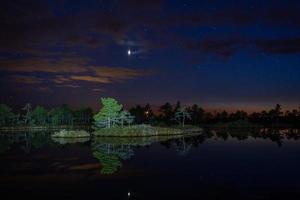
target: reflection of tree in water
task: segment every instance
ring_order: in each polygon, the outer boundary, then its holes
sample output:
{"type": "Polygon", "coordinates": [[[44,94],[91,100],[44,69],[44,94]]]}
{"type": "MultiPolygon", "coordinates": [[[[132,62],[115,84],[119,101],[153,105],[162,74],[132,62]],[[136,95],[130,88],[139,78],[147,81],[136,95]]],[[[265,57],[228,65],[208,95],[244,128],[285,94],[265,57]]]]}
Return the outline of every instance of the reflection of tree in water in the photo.
{"type": "Polygon", "coordinates": [[[155,136],[151,137],[104,137],[94,138],[92,142],[92,149],[94,157],[98,159],[102,166],[101,173],[104,174],[111,174],[116,172],[122,165],[122,161],[129,160],[134,154],[134,148],[136,147],[147,146],[152,144],[156,142],[161,142],[169,140],[175,138],[181,138],[181,136],[155,136]]]}
{"type": "Polygon", "coordinates": [[[264,128],[209,128],[203,130],[202,134],[197,136],[173,139],[166,141],[160,143],[167,148],[173,148],[181,155],[186,155],[190,151],[192,147],[196,147],[201,144],[206,140],[210,138],[221,139],[225,141],[234,138],[240,141],[246,140],[250,138],[255,138],[253,139],[260,138],[270,140],[278,145],[279,147],[283,145],[284,140],[289,140],[291,139],[296,140],[300,139],[300,129],[286,129],[264,128]]]}
{"type": "Polygon", "coordinates": [[[269,138],[271,141],[276,142],[279,147],[282,146],[283,142],[284,137],[285,139],[286,134],[282,134],[280,130],[278,129],[264,129],[260,130],[261,137],[265,139],[269,138]]]}
{"type": "Polygon", "coordinates": [[[99,150],[101,151],[94,151],[93,153],[94,157],[98,159],[100,162],[102,166],[101,171],[102,174],[111,174],[117,171],[120,166],[121,168],[122,164],[119,158],[119,157],[113,154],[108,154],[107,152],[103,151],[99,150]]]}
{"type": "Polygon", "coordinates": [[[249,138],[249,137],[256,138],[268,139],[276,143],[279,147],[282,146],[283,142],[286,138],[288,140],[292,139],[296,140],[300,139],[299,129],[288,129],[268,128],[233,128],[229,129],[214,129],[209,131],[217,138],[222,138],[226,141],[229,137],[238,139],[239,140],[245,140],[249,138]]]}
{"type": "Polygon", "coordinates": [[[203,133],[202,135],[186,137],[184,136],[179,137],[181,138],[171,139],[170,140],[161,142],[161,144],[167,148],[176,149],[174,150],[179,153],[177,154],[181,156],[186,156],[191,150],[193,147],[197,147],[198,145],[203,143],[205,140],[206,139],[210,137],[210,135],[206,135],[206,133],[203,133]]]}
{"type": "Polygon", "coordinates": [[[11,145],[15,144],[23,150],[26,154],[30,153],[32,149],[36,149],[41,148],[50,143],[50,138],[48,134],[44,132],[38,132],[34,133],[26,132],[22,132],[20,133],[5,133],[1,134],[0,143],[0,153],[4,153],[10,149],[11,145]]]}
{"type": "Polygon", "coordinates": [[[104,174],[111,174],[117,171],[119,167],[123,166],[121,160],[126,160],[131,158],[134,154],[133,150],[130,145],[125,145],[105,144],[98,144],[93,147],[93,153],[94,157],[98,159],[100,162],[102,166],[101,173],[104,174]]]}
{"type": "Polygon", "coordinates": [[[22,134],[19,139],[21,143],[21,147],[25,153],[31,153],[29,152],[33,149],[38,149],[43,147],[51,142],[49,135],[45,132],[29,133],[25,132],[27,133],[23,133],[23,137],[22,138],[22,134]]]}
{"type": "Polygon", "coordinates": [[[10,150],[11,146],[14,142],[14,141],[9,139],[5,139],[1,138],[0,141],[0,154],[2,154],[9,150],[10,150]]]}
{"type": "Polygon", "coordinates": [[[192,144],[186,143],[185,139],[186,138],[182,137],[181,142],[178,143],[180,144],[175,146],[176,150],[177,151],[179,155],[184,156],[186,156],[192,148],[192,144]]]}
{"type": "Polygon", "coordinates": [[[224,131],[216,131],[215,133],[218,138],[222,138],[225,142],[229,137],[229,136],[228,132],[224,131]]]}

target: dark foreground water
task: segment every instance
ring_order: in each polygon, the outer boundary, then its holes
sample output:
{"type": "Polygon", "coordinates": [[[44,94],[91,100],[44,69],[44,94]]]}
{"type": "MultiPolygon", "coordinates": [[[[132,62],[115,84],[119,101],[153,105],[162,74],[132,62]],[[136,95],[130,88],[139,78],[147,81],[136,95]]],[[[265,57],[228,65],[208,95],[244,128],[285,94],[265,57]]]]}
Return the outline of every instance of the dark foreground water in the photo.
{"type": "Polygon", "coordinates": [[[0,195],[2,200],[16,197],[42,199],[177,199],[300,199],[300,147],[299,132],[283,130],[284,131],[269,131],[262,133],[253,133],[246,131],[224,132],[209,131],[200,136],[171,138],[165,137],[139,138],[107,138],[68,140],[52,140],[48,133],[18,133],[0,134],[0,195]]]}

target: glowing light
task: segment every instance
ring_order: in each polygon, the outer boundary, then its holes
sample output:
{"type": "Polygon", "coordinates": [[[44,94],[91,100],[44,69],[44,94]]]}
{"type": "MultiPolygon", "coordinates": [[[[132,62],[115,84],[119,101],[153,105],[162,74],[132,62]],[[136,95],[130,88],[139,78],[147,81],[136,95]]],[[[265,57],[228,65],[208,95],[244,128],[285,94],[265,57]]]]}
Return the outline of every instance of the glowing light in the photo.
{"type": "Polygon", "coordinates": [[[130,197],[131,193],[129,191],[128,193],[128,197],[130,197]]]}
{"type": "Polygon", "coordinates": [[[131,54],[130,48],[127,52],[128,56],[132,55],[131,54]]]}

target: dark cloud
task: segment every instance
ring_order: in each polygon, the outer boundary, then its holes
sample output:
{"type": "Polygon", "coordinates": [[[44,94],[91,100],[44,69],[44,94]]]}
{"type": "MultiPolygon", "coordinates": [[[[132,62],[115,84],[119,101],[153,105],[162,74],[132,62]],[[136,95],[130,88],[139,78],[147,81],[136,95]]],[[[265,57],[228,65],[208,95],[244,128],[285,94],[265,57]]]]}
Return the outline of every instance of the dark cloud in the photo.
{"type": "Polygon", "coordinates": [[[274,26],[293,27],[300,28],[300,14],[299,9],[300,11],[300,6],[299,2],[295,1],[287,3],[283,1],[280,3],[284,3],[284,5],[279,4],[278,6],[272,7],[267,8],[261,15],[261,19],[267,25],[274,26]]]}
{"type": "Polygon", "coordinates": [[[230,57],[240,49],[249,43],[245,39],[237,38],[225,38],[221,39],[217,38],[207,38],[200,41],[187,41],[184,45],[185,48],[192,51],[196,51],[203,54],[213,54],[219,56],[223,58],[227,58],[230,57]]]}
{"type": "Polygon", "coordinates": [[[269,39],[261,39],[241,38],[235,37],[237,38],[206,38],[202,40],[198,41],[197,40],[191,41],[186,41],[183,46],[187,49],[193,51],[206,54],[213,54],[222,57],[226,58],[230,57],[240,50],[250,49],[254,47],[257,51],[262,52],[268,54],[293,54],[300,53],[300,37],[291,38],[269,39]]]}
{"type": "Polygon", "coordinates": [[[114,8],[118,10],[119,11],[127,12],[129,11],[135,13],[141,13],[142,10],[143,12],[148,11],[161,10],[163,3],[163,1],[161,0],[117,0],[119,1],[115,1],[114,8]]]}
{"type": "Polygon", "coordinates": [[[296,37],[298,38],[286,38],[266,40],[260,40],[256,41],[256,45],[258,49],[259,50],[265,53],[274,54],[289,54],[300,53],[300,37],[296,37]]]}

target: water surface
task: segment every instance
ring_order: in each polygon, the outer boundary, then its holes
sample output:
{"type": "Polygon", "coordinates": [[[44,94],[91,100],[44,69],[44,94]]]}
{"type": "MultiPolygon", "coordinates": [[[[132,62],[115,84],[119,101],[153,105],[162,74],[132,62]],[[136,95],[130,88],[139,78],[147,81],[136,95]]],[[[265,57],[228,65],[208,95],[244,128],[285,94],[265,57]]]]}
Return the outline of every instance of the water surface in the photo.
{"type": "Polygon", "coordinates": [[[52,140],[48,133],[43,132],[35,133],[12,133],[0,135],[0,186],[1,196],[12,197],[16,196],[47,199],[60,198],[80,199],[87,198],[110,199],[220,199],[228,198],[233,199],[300,199],[300,147],[299,132],[281,131],[254,134],[250,132],[226,132],[208,131],[202,135],[190,137],[176,137],[124,138],[60,139],[52,140]]]}

